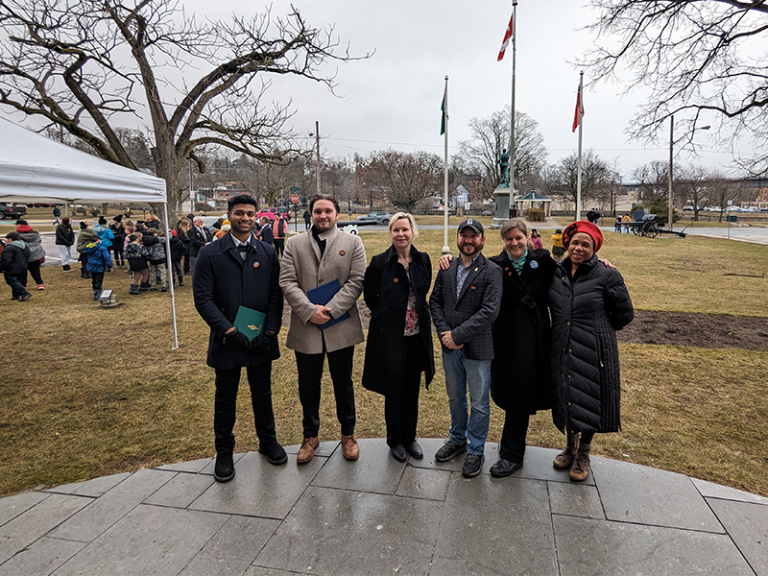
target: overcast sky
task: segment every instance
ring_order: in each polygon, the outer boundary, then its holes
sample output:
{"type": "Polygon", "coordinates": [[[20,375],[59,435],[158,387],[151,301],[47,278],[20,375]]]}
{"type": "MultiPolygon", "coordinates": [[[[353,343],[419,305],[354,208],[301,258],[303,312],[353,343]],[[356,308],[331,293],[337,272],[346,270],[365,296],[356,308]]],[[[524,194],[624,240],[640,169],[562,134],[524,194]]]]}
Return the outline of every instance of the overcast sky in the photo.
{"type": "MultiPolygon", "coordinates": [[[[295,115],[291,121],[298,134],[309,135],[319,120],[323,156],[339,157],[391,148],[408,152],[425,150],[443,155],[443,139],[440,135],[440,110],[445,76],[449,76],[449,154],[458,153],[458,142],[469,138],[468,122],[474,117],[485,117],[511,103],[512,45],[501,63],[496,59],[512,10],[511,0],[485,0],[481,3],[455,0],[389,0],[383,3],[364,0],[293,0],[310,26],[325,28],[333,25],[342,50],[348,46],[353,57],[373,53],[369,59],[329,63],[327,74],[336,76],[336,97],[322,84],[291,76],[274,76],[266,98],[285,103],[291,100],[295,115]]],[[[591,36],[580,28],[593,21],[597,15],[580,0],[520,0],[517,12],[516,108],[536,120],[548,154],[546,163],[553,163],[577,150],[577,134],[571,132],[580,71],[571,64],[590,44],[591,36]]],[[[655,146],[629,141],[625,131],[643,96],[641,90],[621,98],[622,86],[602,84],[585,92],[584,150],[593,149],[600,157],[614,164],[626,182],[635,166],[655,160],[668,161],[668,126],[655,146]]],[[[229,20],[232,14],[251,15],[245,11],[263,11],[267,5],[235,0],[181,0],[186,12],[201,18],[229,20]]],[[[680,165],[690,163],[727,170],[731,160],[727,150],[716,150],[703,131],[694,138],[701,147],[698,159],[682,152],[675,161],[680,165]]],[[[271,5],[272,14],[283,16],[291,11],[289,0],[275,0],[271,5]]],[[[208,70],[187,70],[187,85],[192,83],[208,70]]],[[[115,125],[136,126],[136,118],[115,121],[115,125]]],[[[147,113],[143,125],[151,125],[147,113]]],[[[35,126],[34,119],[24,123],[35,126]]]]}
{"type": "MultiPolygon", "coordinates": [[[[293,2],[311,26],[335,25],[335,31],[344,46],[348,43],[353,56],[375,52],[369,60],[337,64],[337,99],[325,87],[301,80],[275,78],[270,96],[282,101],[291,96],[296,112],[293,123],[299,133],[314,132],[314,122],[319,120],[323,155],[342,156],[389,148],[406,151],[425,150],[443,155],[443,141],[440,133],[440,107],[446,74],[449,78],[449,154],[458,152],[458,141],[469,137],[468,122],[473,117],[485,117],[511,103],[512,46],[501,63],[496,58],[512,11],[511,0],[472,2],[453,0],[372,2],[357,0],[303,1],[293,2]]],[[[517,11],[516,109],[532,116],[538,123],[548,154],[548,164],[577,151],[577,134],[571,132],[579,74],[571,63],[591,42],[588,32],[578,30],[594,19],[595,13],[577,0],[520,0],[517,11]]],[[[643,94],[621,97],[621,85],[600,85],[596,90],[586,90],[583,147],[616,164],[625,181],[638,164],[668,159],[668,128],[660,144],[647,146],[629,140],[625,131],[643,94]]],[[[198,13],[221,18],[255,5],[235,0],[219,0],[214,3],[188,0],[185,5],[198,13]]],[[[676,161],[725,168],[731,157],[709,145],[705,131],[695,138],[703,147],[697,160],[682,153],[676,161]]],[[[286,14],[290,9],[290,1],[274,1],[272,14],[286,14]]]]}

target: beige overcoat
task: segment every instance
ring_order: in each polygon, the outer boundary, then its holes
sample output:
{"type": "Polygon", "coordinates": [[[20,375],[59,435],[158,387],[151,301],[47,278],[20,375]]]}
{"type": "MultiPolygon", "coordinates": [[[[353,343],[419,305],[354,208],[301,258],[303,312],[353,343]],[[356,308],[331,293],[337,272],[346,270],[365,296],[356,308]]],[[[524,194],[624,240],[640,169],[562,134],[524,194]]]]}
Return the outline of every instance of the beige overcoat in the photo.
{"type": "Polygon", "coordinates": [[[361,240],[358,236],[341,232],[335,226],[329,230],[320,234],[320,238],[326,241],[326,247],[321,259],[319,246],[312,236],[311,230],[292,237],[287,240],[281,264],[279,283],[284,295],[292,310],[286,344],[288,348],[306,354],[318,354],[323,352],[323,340],[328,353],[364,342],[364,336],[357,301],[362,292],[366,265],[365,249],[361,240]],[[332,316],[336,318],[349,311],[351,317],[324,330],[309,321],[317,309],[307,296],[307,291],[338,278],[341,289],[327,305],[331,310],[332,316]]]}

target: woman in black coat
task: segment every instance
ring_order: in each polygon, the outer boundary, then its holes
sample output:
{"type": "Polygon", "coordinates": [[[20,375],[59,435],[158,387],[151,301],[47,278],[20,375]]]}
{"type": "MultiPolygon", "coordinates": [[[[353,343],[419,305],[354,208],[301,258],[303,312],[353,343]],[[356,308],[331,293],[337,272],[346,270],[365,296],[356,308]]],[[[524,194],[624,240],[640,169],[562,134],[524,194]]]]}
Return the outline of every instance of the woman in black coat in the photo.
{"type": "Polygon", "coordinates": [[[71,259],[71,247],[75,244],[76,237],[71,225],[71,221],[69,217],[64,217],[56,228],[55,233],[55,244],[59,252],[63,272],[72,272],[69,262],[71,259]]]}
{"type": "Polygon", "coordinates": [[[520,220],[509,220],[500,228],[505,247],[501,254],[489,259],[503,269],[503,286],[500,312],[493,325],[494,357],[491,366],[491,394],[495,403],[506,412],[504,427],[499,447],[499,460],[491,468],[491,474],[496,477],[508,476],[522,467],[525,450],[529,416],[552,407],[552,390],[550,381],[549,353],[551,344],[549,310],[549,291],[556,264],[546,249],[533,249],[527,241],[527,226],[520,220]]]}
{"type": "Polygon", "coordinates": [[[423,452],[416,439],[421,372],[425,373],[426,387],[431,382],[435,371],[430,317],[427,296],[431,285],[432,269],[429,256],[413,247],[412,243],[418,232],[412,214],[396,213],[388,226],[393,245],[386,252],[374,256],[364,276],[364,299],[371,313],[362,383],[366,389],[385,395],[385,417],[387,429],[387,442],[395,459],[401,462],[406,460],[408,454],[417,459],[423,458],[423,452]]]}
{"type": "Polygon", "coordinates": [[[604,241],[598,226],[580,220],[568,226],[563,233],[563,239],[568,255],[555,271],[550,292],[550,307],[552,315],[552,376],[555,387],[555,403],[553,409],[553,419],[556,426],[567,434],[567,447],[554,459],[554,466],[563,469],[570,468],[570,478],[574,481],[582,481],[588,477],[590,466],[589,455],[594,434],[616,432],[620,427],[620,378],[618,348],[615,332],[633,320],[633,306],[622,276],[617,270],[599,265],[596,253],[604,241]]]}

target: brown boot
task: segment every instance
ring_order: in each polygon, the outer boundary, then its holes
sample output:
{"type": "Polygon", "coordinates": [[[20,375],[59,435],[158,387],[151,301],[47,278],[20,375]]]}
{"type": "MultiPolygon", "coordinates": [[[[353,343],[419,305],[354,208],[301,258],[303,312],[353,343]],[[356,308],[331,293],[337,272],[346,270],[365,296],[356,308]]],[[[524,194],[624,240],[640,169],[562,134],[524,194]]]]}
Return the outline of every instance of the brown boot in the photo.
{"type": "Polygon", "coordinates": [[[341,435],[341,442],[343,449],[343,455],[345,459],[350,460],[354,460],[358,459],[359,455],[359,446],[357,441],[354,435],[341,435]]]}
{"type": "Polygon", "coordinates": [[[575,433],[567,433],[567,445],[565,449],[554,458],[553,463],[554,467],[561,469],[566,469],[572,466],[579,444],[579,436],[575,433]]]}
{"type": "Polygon", "coordinates": [[[320,444],[317,436],[310,438],[304,438],[302,445],[297,454],[297,464],[304,464],[312,460],[315,450],[318,449],[320,444]]]}
{"type": "Polygon", "coordinates": [[[575,482],[580,482],[584,480],[588,477],[590,470],[590,460],[589,456],[591,444],[581,443],[575,456],[573,464],[570,471],[570,479],[575,482]]]}

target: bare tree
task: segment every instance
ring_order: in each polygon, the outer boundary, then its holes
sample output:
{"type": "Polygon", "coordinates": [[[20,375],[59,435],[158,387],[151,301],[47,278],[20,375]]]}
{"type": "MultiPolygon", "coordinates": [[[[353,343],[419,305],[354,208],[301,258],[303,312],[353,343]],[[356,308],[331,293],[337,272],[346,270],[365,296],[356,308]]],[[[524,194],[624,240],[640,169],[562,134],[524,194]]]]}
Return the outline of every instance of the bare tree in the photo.
{"type": "Polygon", "coordinates": [[[364,182],[364,186],[384,192],[391,202],[412,212],[418,201],[431,196],[439,195],[442,188],[443,166],[439,156],[422,151],[410,153],[389,150],[373,152],[357,167],[358,178],[364,182]]]}
{"type": "MultiPolygon", "coordinates": [[[[460,153],[468,167],[468,172],[479,174],[483,177],[483,194],[489,198],[501,181],[501,177],[498,166],[498,161],[502,151],[510,147],[511,107],[507,106],[503,111],[498,111],[485,118],[472,118],[469,123],[473,139],[460,142],[460,153]]],[[[529,175],[538,173],[544,166],[547,153],[536,121],[524,112],[515,112],[515,156],[514,177],[516,190],[524,190],[528,188],[529,175]]]]}
{"type": "Polygon", "coordinates": [[[167,0],[0,0],[0,105],[46,119],[49,125],[58,125],[87,144],[101,157],[130,168],[138,168],[117,131],[115,122],[148,112],[153,140],[151,149],[157,175],[166,180],[170,205],[174,206],[180,194],[179,173],[191,157],[204,172],[203,159],[195,152],[205,146],[219,146],[264,161],[278,161],[293,148],[285,122],[291,116],[288,107],[276,105],[267,110],[260,100],[270,83],[263,75],[294,75],[321,82],[333,89],[333,79],[319,75],[319,67],[328,60],[349,60],[349,55],[337,56],[332,29],[324,31],[310,27],[296,10],[284,18],[274,17],[268,12],[247,19],[235,16],[230,22],[212,21],[200,23],[184,14],[181,2],[167,0]],[[195,69],[205,70],[197,79],[191,78],[195,69]]]}
{"type": "Polygon", "coordinates": [[[632,171],[632,177],[639,185],[638,203],[647,204],[654,201],[668,198],[669,183],[668,176],[668,170],[669,166],[668,162],[660,161],[654,161],[637,167],[632,171]]]}
{"type": "Polygon", "coordinates": [[[679,191],[693,208],[693,220],[698,222],[700,209],[705,200],[707,189],[707,175],[706,171],[703,167],[691,165],[677,170],[677,176],[673,185],[673,190],[679,191]]]}
{"type": "MultiPolygon", "coordinates": [[[[619,181],[619,176],[609,163],[595,154],[592,150],[588,150],[582,157],[582,199],[596,204],[603,209],[607,206],[611,206],[619,181]]],[[[562,159],[556,164],[548,167],[543,172],[543,182],[546,193],[550,196],[559,197],[573,204],[574,209],[577,203],[578,185],[578,157],[575,153],[562,159]]]]}
{"type": "Polygon", "coordinates": [[[631,76],[626,88],[627,94],[639,88],[650,88],[650,96],[631,124],[630,134],[643,139],[652,140],[660,127],[675,115],[676,132],[689,134],[688,143],[692,147],[692,134],[697,124],[710,122],[713,117],[720,120],[718,136],[722,143],[733,143],[737,135],[744,134],[754,140],[752,166],[755,171],[763,171],[768,163],[768,113],[768,70],[765,66],[765,39],[768,34],[768,5],[765,1],[721,0],[592,0],[591,4],[601,15],[588,27],[596,36],[594,47],[580,63],[589,68],[594,81],[631,76]]]}

